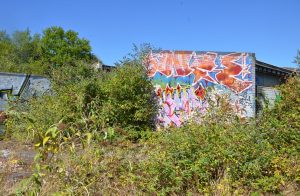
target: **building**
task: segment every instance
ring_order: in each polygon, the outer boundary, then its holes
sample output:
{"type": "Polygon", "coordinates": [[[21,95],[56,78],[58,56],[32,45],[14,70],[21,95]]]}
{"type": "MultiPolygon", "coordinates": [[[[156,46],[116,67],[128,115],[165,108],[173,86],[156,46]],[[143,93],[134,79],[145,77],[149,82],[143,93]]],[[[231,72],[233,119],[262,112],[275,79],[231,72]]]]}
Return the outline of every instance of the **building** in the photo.
{"type": "Polygon", "coordinates": [[[99,70],[101,70],[109,72],[114,68],[116,67],[114,66],[112,66],[106,65],[99,61],[96,62],[91,65],[94,69],[99,70]]]}
{"type": "Polygon", "coordinates": [[[259,102],[263,102],[263,98],[269,98],[273,103],[279,93],[274,87],[284,82],[286,77],[292,73],[292,71],[255,60],[255,53],[231,52],[184,51],[152,51],[149,55],[148,63],[147,64],[149,72],[148,76],[152,79],[156,89],[156,93],[159,99],[161,107],[158,119],[159,123],[163,126],[167,126],[172,125],[179,126],[195,113],[205,114],[208,106],[208,99],[212,99],[218,95],[228,95],[230,102],[234,107],[237,113],[243,117],[254,117],[260,108],[256,101],[258,97],[259,102]]]}
{"type": "Polygon", "coordinates": [[[5,118],[4,112],[3,111],[7,109],[9,99],[14,100],[19,98],[22,100],[28,100],[28,99],[33,97],[40,96],[50,90],[51,86],[50,80],[46,78],[41,76],[25,74],[11,73],[0,72],[0,134],[3,130],[3,125],[1,125],[3,122],[5,118]]]}
{"type": "Polygon", "coordinates": [[[35,97],[40,96],[44,93],[50,90],[51,86],[50,80],[46,78],[41,76],[25,74],[0,72],[0,111],[4,111],[7,106],[7,103],[8,99],[22,98],[22,99],[26,100],[32,97],[35,97]]]}

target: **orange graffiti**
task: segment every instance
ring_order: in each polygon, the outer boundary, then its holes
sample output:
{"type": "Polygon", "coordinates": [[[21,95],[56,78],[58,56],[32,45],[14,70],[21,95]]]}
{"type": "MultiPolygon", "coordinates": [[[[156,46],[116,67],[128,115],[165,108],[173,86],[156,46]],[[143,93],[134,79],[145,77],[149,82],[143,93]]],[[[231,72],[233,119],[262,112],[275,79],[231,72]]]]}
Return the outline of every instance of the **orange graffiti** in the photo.
{"type": "Polygon", "coordinates": [[[168,77],[176,77],[194,75],[193,85],[199,81],[204,80],[208,82],[217,83],[225,86],[238,93],[243,91],[248,88],[252,85],[252,81],[243,81],[242,79],[238,79],[237,76],[242,73],[244,78],[244,73],[246,69],[243,69],[242,65],[238,61],[242,58],[240,57],[244,58],[246,54],[242,53],[231,53],[220,57],[220,64],[224,67],[217,69],[216,60],[219,54],[215,53],[209,52],[197,54],[196,52],[182,51],[163,51],[156,53],[150,53],[149,58],[149,77],[153,77],[158,72],[168,77]],[[215,73],[214,77],[211,77],[210,73],[215,73]]]}
{"type": "Polygon", "coordinates": [[[168,93],[173,94],[174,90],[174,89],[167,84],[165,91],[166,91],[166,94],[170,94],[168,93]]]}
{"type": "Polygon", "coordinates": [[[163,90],[160,88],[158,88],[156,92],[156,94],[158,97],[162,97],[163,90]]]}
{"type": "Polygon", "coordinates": [[[196,68],[193,70],[193,74],[195,75],[193,83],[195,83],[200,80],[203,79],[208,80],[206,81],[214,82],[214,79],[213,79],[209,76],[207,71],[202,71],[196,68]]]}
{"type": "Polygon", "coordinates": [[[232,53],[234,54],[230,54],[223,56],[221,61],[225,68],[218,73],[216,75],[216,79],[222,84],[228,87],[232,90],[236,92],[241,92],[246,89],[253,84],[251,83],[253,82],[246,81],[242,81],[234,77],[235,76],[240,74],[242,70],[242,67],[237,63],[235,62],[244,54],[238,53],[232,53]]]}
{"type": "Polygon", "coordinates": [[[192,68],[196,68],[201,69],[208,71],[212,71],[214,69],[215,65],[215,63],[214,63],[217,56],[217,54],[215,53],[208,53],[200,56],[195,55],[193,63],[191,65],[192,68]]]}
{"type": "Polygon", "coordinates": [[[170,76],[184,76],[189,75],[192,71],[193,70],[189,67],[189,63],[190,55],[183,52],[177,51],[179,52],[173,52],[165,51],[158,54],[154,54],[150,53],[150,61],[149,66],[150,64],[149,76],[154,76],[155,72],[159,72],[169,77],[170,76]]]}

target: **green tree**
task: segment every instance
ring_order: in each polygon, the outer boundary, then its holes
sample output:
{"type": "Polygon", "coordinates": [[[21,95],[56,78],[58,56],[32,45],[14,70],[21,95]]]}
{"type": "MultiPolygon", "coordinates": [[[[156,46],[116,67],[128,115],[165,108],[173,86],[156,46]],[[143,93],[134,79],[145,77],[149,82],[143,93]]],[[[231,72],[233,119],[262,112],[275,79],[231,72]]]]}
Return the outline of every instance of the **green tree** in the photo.
{"type": "Polygon", "coordinates": [[[92,54],[90,45],[88,40],[79,37],[77,32],[70,30],[66,31],[60,27],[52,27],[45,29],[42,35],[36,34],[32,36],[29,30],[21,31],[16,31],[10,35],[4,31],[0,31],[0,65],[1,71],[30,73],[34,74],[45,75],[51,77],[59,72],[70,70],[70,68],[82,69],[82,64],[86,64],[88,65],[98,60],[96,56],[92,54]]]}
{"type": "Polygon", "coordinates": [[[23,31],[16,31],[12,34],[11,41],[13,45],[14,48],[13,53],[16,57],[14,61],[18,68],[17,72],[31,73],[38,74],[43,74],[43,68],[38,62],[42,55],[41,50],[40,38],[41,39],[39,34],[35,34],[32,36],[28,28],[27,30],[23,31]]]}
{"type": "Polygon", "coordinates": [[[9,35],[4,31],[0,31],[0,70],[3,71],[9,71],[13,70],[16,66],[16,65],[14,62],[15,56],[13,55],[14,47],[12,43],[9,35]]]}
{"type": "Polygon", "coordinates": [[[40,38],[38,34],[34,35],[34,37],[32,37],[29,30],[28,29],[24,31],[15,31],[12,36],[12,38],[11,40],[14,47],[14,53],[17,57],[17,63],[22,64],[27,63],[31,63],[29,62],[33,61],[35,56],[39,56],[39,50],[38,52],[40,38]]]}
{"type": "Polygon", "coordinates": [[[74,31],[70,30],[66,31],[60,27],[51,27],[44,30],[43,35],[41,40],[42,58],[43,62],[55,67],[60,67],[64,65],[72,65],[76,64],[76,61],[81,61],[81,60],[86,62],[91,63],[95,57],[91,51],[91,47],[88,40],[78,37],[78,33],[74,31]]]}
{"type": "Polygon", "coordinates": [[[33,66],[35,61],[41,56],[40,45],[40,35],[36,34],[32,37],[28,29],[24,31],[15,31],[12,35],[8,35],[5,31],[1,31],[0,36],[0,65],[1,71],[14,72],[37,73],[42,72],[38,70],[37,67],[33,66]]]}

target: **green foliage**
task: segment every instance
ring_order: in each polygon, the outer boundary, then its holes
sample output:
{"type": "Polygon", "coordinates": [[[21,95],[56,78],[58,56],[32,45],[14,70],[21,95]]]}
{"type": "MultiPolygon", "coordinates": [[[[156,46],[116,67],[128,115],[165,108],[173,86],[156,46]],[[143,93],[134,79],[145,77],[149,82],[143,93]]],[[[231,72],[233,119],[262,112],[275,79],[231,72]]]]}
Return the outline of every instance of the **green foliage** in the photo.
{"type": "Polygon", "coordinates": [[[300,68],[300,50],[297,50],[297,54],[294,61],[295,64],[298,65],[298,71],[300,68]]]}
{"type": "MultiPolygon", "coordinates": [[[[124,98],[126,94],[114,91],[119,85],[120,78],[124,78],[123,85],[137,80],[125,75],[134,71],[126,65],[96,81],[87,81],[75,95],[58,101],[61,105],[53,107],[57,109],[64,107],[59,113],[64,111],[63,115],[48,123],[40,132],[42,136],[36,140],[39,161],[34,180],[27,190],[42,193],[71,194],[158,194],[162,195],[211,194],[222,195],[260,193],[279,193],[285,190],[296,191],[300,184],[300,151],[299,147],[300,137],[299,111],[300,103],[300,81],[299,77],[290,78],[281,88],[281,99],[272,110],[266,109],[260,119],[244,120],[237,118],[233,110],[229,107],[226,97],[217,97],[218,103],[211,108],[201,124],[194,120],[179,128],[170,128],[162,131],[150,133],[137,143],[120,136],[126,136],[126,127],[130,127],[142,121],[125,120],[122,114],[126,112],[134,118],[133,113],[125,107],[118,111],[110,106],[116,101],[113,106],[123,104],[124,99],[117,100],[116,97],[124,98]],[[106,108],[111,108],[115,112],[110,117],[106,108]],[[52,159],[46,159],[45,152],[54,155],[52,159]],[[105,118],[110,118],[114,123],[106,122],[105,118]],[[112,81],[109,85],[105,82],[108,78],[112,81]]],[[[35,122],[35,126],[40,127],[44,121],[35,122]]],[[[125,91],[134,93],[128,86],[125,91]]],[[[52,114],[44,111],[49,118],[52,114]]],[[[134,99],[130,95],[127,99],[134,99]]],[[[78,89],[78,85],[73,86],[78,89]]],[[[52,107],[56,104],[51,103],[52,107]]]]}
{"type": "MultiPolygon", "coordinates": [[[[215,102],[211,102],[207,115],[201,117],[201,122],[197,117],[178,129],[173,127],[155,132],[148,132],[154,129],[157,106],[151,83],[146,74],[148,70],[141,65],[147,48],[139,50],[130,58],[120,62],[117,68],[109,73],[97,72],[87,65],[85,55],[73,62],[71,53],[63,54],[58,43],[50,41],[60,39],[63,45],[76,34],[67,35],[62,29],[52,27],[47,34],[49,38],[44,42],[59,56],[53,56],[52,50],[48,51],[45,62],[53,65],[46,69],[53,82],[53,94],[30,100],[28,103],[12,103],[6,122],[8,136],[34,141],[37,152],[33,176],[18,193],[25,194],[70,194],[78,195],[87,194],[148,195],[152,194],[167,195],[185,195],[208,194],[224,195],[241,194],[281,193],[291,187],[296,191],[300,185],[300,77],[296,76],[289,79],[286,84],[280,87],[281,97],[272,109],[267,108],[258,119],[239,119],[225,97],[214,97],[215,102]]],[[[2,32],[0,39],[5,43],[9,36],[2,32]]],[[[9,51],[11,46],[7,44],[1,49],[9,51]]]]}
{"type": "Polygon", "coordinates": [[[300,118],[300,80],[298,75],[287,80],[286,84],[280,87],[281,95],[281,99],[279,103],[277,103],[274,109],[266,111],[261,120],[262,132],[266,132],[269,134],[267,138],[272,145],[275,145],[283,149],[296,150],[298,151],[300,148],[293,145],[300,142],[299,134],[300,118]],[[293,148],[290,147],[293,146],[293,148]]]}
{"type": "Polygon", "coordinates": [[[57,73],[57,70],[62,71],[57,68],[66,68],[71,69],[78,66],[78,63],[85,63],[90,64],[98,60],[91,52],[91,47],[88,40],[79,38],[77,32],[70,30],[66,31],[60,27],[51,27],[46,29],[45,29],[42,35],[36,34],[32,36],[29,30],[21,31],[15,31],[12,35],[8,35],[5,31],[0,31],[0,70],[6,72],[18,72],[42,75],[44,75],[52,78],[54,73],[57,73]]]}
{"type": "Polygon", "coordinates": [[[86,62],[91,62],[95,58],[92,54],[90,45],[88,40],[79,38],[77,32],[71,30],[65,31],[60,27],[51,27],[44,30],[43,35],[41,39],[41,48],[43,56],[41,58],[42,62],[54,67],[54,68],[59,67],[66,65],[72,65],[78,61],[83,60],[86,62]]]}
{"type": "MultiPolygon", "coordinates": [[[[164,194],[178,194],[198,191],[203,192],[214,193],[220,187],[224,187],[224,182],[229,183],[229,187],[231,191],[238,189],[242,193],[248,189],[266,192],[277,192],[283,189],[289,183],[299,183],[300,167],[300,150],[299,146],[300,138],[300,112],[300,77],[289,78],[287,83],[280,88],[282,93],[282,100],[276,104],[275,109],[265,111],[262,118],[256,121],[242,122],[234,117],[230,111],[222,112],[217,115],[208,115],[202,124],[191,123],[178,129],[171,129],[166,132],[156,133],[154,138],[147,142],[154,146],[149,153],[149,159],[144,163],[139,171],[146,177],[141,178],[137,181],[143,188],[164,194]]],[[[223,106],[220,107],[224,110],[223,106]]]]}
{"type": "Polygon", "coordinates": [[[92,95],[98,94],[91,107],[91,109],[97,112],[96,116],[102,116],[105,123],[109,126],[113,126],[126,127],[137,130],[153,129],[155,125],[155,120],[157,108],[157,103],[155,98],[153,86],[147,76],[143,66],[134,62],[129,62],[118,68],[106,76],[104,78],[98,88],[98,93],[93,92],[92,95]]]}
{"type": "MultiPolygon", "coordinates": [[[[6,136],[34,142],[37,152],[36,159],[35,172],[32,179],[32,186],[31,191],[39,190],[39,187],[43,185],[44,176],[49,172],[53,172],[57,159],[52,157],[56,157],[66,153],[76,153],[79,145],[85,148],[96,142],[109,143],[122,142],[123,139],[131,141],[135,141],[154,128],[154,122],[157,110],[157,105],[152,84],[146,75],[146,72],[143,66],[133,61],[127,61],[123,65],[108,73],[91,71],[84,64],[78,65],[78,69],[66,70],[57,74],[53,84],[53,93],[42,97],[33,99],[26,103],[12,102],[6,123],[6,136]]],[[[76,174],[81,178],[81,168],[76,174]]],[[[78,157],[73,157],[76,162],[78,157]]]]}
{"type": "Polygon", "coordinates": [[[40,42],[40,35],[36,34],[31,36],[29,29],[24,31],[18,31],[14,32],[11,36],[2,31],[0,37],[0,67],[1,71],[10,72],[16,72],[29,73],[42,74],[44,73],[44,69],[42,65],[39,60],[42,55],[41,51],[40,42]]]}
{"type": "Polygon", "coordinates": [[[28,29],[24,31],[16,31],[13,33],[11,41],[14,47],[13,55],[14,54],[17,56],[16,63],[21,64],[28,64],[34,61],[39,58],[41,54],[39,46],[40,40],[40,35],[36,34],[32,36],[31,35],[29,30],[28,29]]]}
{"type": "Polygon", "coordinates": [[[102,73],[90,72],[88,68],[83,66],[76,70],[79,72],[62,72],[56,80],[53,87],[53,94],[45,96],[41,98],[31,99],[26,105],[17,103],[13,106],[9,113],[9,118],[6,123],[7,129],[7,134],[14,134],[12,135],[23,134],[26,129],[28,139],[46,131],[50,126],[63,124],[65,128],[65,133],[72,136],[79,132],[84,132],[101,133],[103,138],[107,133],[110,139],[112,132],[110,127],[120,127],[128,137],[136,138],[140,137],[139,131],[146,131],[153,130],[155,123],[154,122],[157,110],[157,104],[151,82],[147,77],[143,66],[129,62],[109,73],[102,73]]]}

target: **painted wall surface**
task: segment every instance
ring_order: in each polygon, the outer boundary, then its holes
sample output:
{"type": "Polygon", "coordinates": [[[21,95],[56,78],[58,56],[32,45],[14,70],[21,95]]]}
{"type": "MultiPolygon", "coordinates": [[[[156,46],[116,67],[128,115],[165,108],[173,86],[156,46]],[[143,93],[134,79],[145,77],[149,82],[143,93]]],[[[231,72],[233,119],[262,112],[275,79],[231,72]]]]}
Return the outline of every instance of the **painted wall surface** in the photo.
{"type": "Polygon", "coordinates": [[[24,74],[4,73],[0,73],[0,111],[4,111],[7,106],[7,104],[9,97],[14,98],[14,97],[18,97],[26,100],[32,97],[36,96],[40,96],[44,93],[50,90],[51,86],[51,82],[47,78],[39,76],[36,76],[24,74]]]}
{"type": "Polygon", "coordinates": [[[149,53],[148,66],[148,76],[152,79],[156,89],[156,93],[159,98],[161,107],[158,119],[159,123],[164,126],[174,125],[179,126],[195,113],[199,112],[203,114],[206,112],[208,105],[207,99],[210,94],[228,94],[231,102],[241,116],[252,117],[255,115],[255,74],[254,70],[255,60],[253,53],[232,53],[208,52],[186,51],[153,51],[149,53]],[[208,91],[209,88],[213,90],[208,91]]]}

